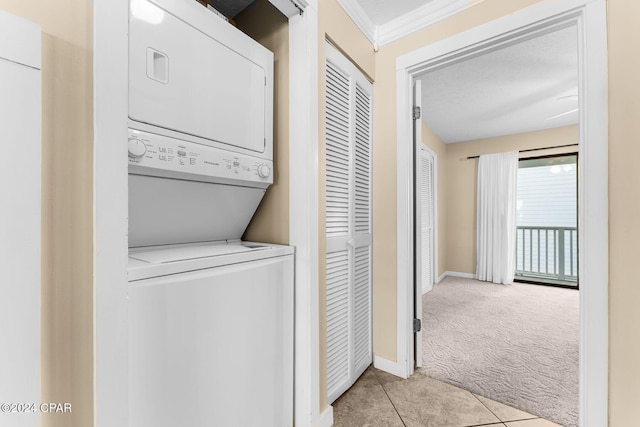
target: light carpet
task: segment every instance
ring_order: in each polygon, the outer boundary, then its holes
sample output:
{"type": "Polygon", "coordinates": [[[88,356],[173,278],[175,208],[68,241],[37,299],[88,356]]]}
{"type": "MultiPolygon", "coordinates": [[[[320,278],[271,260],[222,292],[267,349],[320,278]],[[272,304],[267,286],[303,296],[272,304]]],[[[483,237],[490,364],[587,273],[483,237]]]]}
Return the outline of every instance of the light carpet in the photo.
{"type": "Polygon", "coordinates": [[[579,363],[579,298],[576,290],[525,284],[501,285],[448,276],[430,292],[423,296],[423,373],[432,377],[568,427],[578,427],[579,363]]]}

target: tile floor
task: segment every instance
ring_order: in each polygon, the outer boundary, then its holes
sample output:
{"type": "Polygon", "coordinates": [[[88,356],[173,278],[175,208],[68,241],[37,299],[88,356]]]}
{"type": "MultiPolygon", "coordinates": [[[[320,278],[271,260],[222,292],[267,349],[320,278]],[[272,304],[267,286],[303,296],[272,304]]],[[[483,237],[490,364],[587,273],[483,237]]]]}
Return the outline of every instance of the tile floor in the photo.
{"type": "Polygon", "coordinates": [[[557,424],[453,386],[430,378],[420,373],[414,374],[411,378],[404,380],[370,366],[347,392],[333,403],[334,427],[477,427],[562,427],[557,424]]]}

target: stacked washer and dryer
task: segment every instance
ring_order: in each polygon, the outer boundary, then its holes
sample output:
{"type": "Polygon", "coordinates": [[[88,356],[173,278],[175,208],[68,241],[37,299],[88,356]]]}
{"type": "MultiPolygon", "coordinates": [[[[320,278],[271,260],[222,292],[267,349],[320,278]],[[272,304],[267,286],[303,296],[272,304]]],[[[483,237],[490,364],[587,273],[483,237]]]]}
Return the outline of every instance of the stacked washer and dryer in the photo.
{"type": "Polygon", "coordinates": [[[193,0],[131,0],[129,39],[129,359],[130,427],[289,426],[293,424],[293,251],[292,247],[240,241],[244,232],[273,177],[273,54],[193,0]]]}

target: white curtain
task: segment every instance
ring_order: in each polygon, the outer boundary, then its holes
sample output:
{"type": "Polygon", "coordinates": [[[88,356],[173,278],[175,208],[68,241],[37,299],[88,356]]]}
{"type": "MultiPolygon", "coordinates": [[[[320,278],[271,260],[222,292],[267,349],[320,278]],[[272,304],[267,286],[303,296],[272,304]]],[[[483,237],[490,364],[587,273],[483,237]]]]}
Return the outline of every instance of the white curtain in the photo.
{"type": "Polygon", "coordinates": [[[478,166],[477,211],[477,276],[479,280],[505,284],[513,283],[515,267],[516,221],[518,152],[509,152],[480,156],[478,166]]]}

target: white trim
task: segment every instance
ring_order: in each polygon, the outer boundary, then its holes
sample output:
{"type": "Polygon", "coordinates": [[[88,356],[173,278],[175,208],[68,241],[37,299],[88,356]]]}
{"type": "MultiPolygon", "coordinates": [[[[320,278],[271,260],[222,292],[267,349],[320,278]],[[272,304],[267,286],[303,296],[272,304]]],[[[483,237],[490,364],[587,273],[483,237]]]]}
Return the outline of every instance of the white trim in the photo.
{"type": "Polygon", "coordinates": [[[398,258],[398,360],[406,362],[406,370],[411,373],[413,362],[406,356],[412,354],[412,329],[410,324],[413,302],[406,297],[413,285],[406,272],[412,271],[410,237],[412,232],[411,163],[412,147],[406,142],[411,140],[411,122],[409,112],[411,101],[410,90],[413,76],[426,70],[437,63],[460,59],[484,49],[563,23],[572,22],[577,26],[579,35],[579,68],[581,91],[580,162],[583,173],[580,178],[579,217],[581,230],[579,274],[581,279],[580,306],[580,426],[586,427],[607,425],[608,407],[608,149],[608,104],[606,6],[605,0],[566,0],[562,2],[541,2],[520,11],[487,23],[408,53],[397,59],[397,114],[398,258]]]}
{"type": "Polygon", "coordinates": [[[402,38],[410,34],[425,28],[458,13],[486,0],[433,0],[387,23],[379,25],[375,24],[357,0],[337,0],[347,14],[370,42],[374,45],[374,49],[402,38]]]}
{"type": "Polygon", "coordinates": [[[318,22],[317,1],[311,0],[303,15],[293,15],[289,20],[289,55],[290,79],[289,102],[290,127],[289,166],[290,171],[289,210],[289,243],[296,247],[295,284],[295,356],[294,417],[296,426],[314,426],[320,414],[319,381],[319,329],[318,268],[318,87],[318,22]]]}
{"type": "Polygon", "coordinates": [[[477,275],[473,273],[468,273],[452,271],[445,271],[441,277],[443,277],[441,278],[452,276],[450,277],[455,277],[471,279],[477,279],[477,275]]]}
{"type": "Polygon", "coordinates": [[[409,237],[413,235],[413,158],[412,129],[401,125],[409,123],[413,127],[411,112],[413,80],[406,70],[396,70],[398,102],[396,107],[397,117],[397,178],[396,182],[397,200],[397,319],[397,351],[396,360],[405,366],[405,378],[413,373],[413,355],[411,339],[407,336],[407,332],[411,326],[413,315],[413,298],[413,276],[408,272],[413,272],[413,245],[409,237]]]}
{"type": "Polygon", "coordinates": [[[374,355],[373,359],[373,363],[375,368],[386,372],[404,379],[408,378],[406,371],[405,363],[394,362],[384,358],[374,355]]]}
{"type": "Polygon", "coordinates": [[[579,58],[581,100],[580,105],[580,129],[579,166],[581,171],[579,185],[579,225],[581,235],[579,245],[580,309],[580,418],[582,427],[607,426],[608,418],[608,282],[609,278],[608,265],[609,254],[608,243],[608,82],[606,1],[593,1],[584,7],[582,38],[579,42],[582,54],[579,58]]]}
{"type": "Polygon", "coordinates": [[[318,420],[317,425],[319,427],[330,427],[332,426],[334,421],[333,416],[333,407],[329,405],[322,413],[318,420]]]}
{"type": "Polygon", "coordinates": [[[379,46],[385,45],[436,23],[447,18],[459,13],[484,0],[472,2],[469,0],[433,0],[418,8],[387,23],[377,27],[377,42],[379,46]]]}
{"type": "Polygon", "coordinates": [[[362,7],[357,0],[337,0],[343,9],[365,36],[373,45],[376,50],[378,46],[377,42],[378,38],[378,26],[376,26],[362,7]]]}
{"type": "Polygon", "coordinates": [[[295,16],[295,15],[303,13],[305,9],[309,4],[307,0],[269,0],[271,4],[277,8],[280,12],[288,18],[295,16]]]}
{"type": "Polygon", "coordinates": [[[447,277],[455,277],[471,279],[477,279],[477,275],[472,273],[467,273],[452,271],[446,271],[440,275],[437,279],[436,283],[439,283],[447,277]]]}
{"type": "Polygon", "coordinates": [[[128,1],[94,0],[94,72],[94,143],[93,183],[94,213],[93,259],[94,335],[94,394],[94,427],[129,426],[128,413],[127,304],[127,271],[128,251],[127,247],[128,215],[127,147],[128,69],[128,1]]]}

